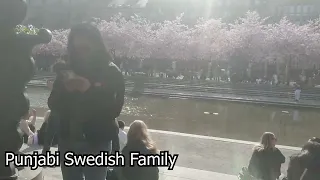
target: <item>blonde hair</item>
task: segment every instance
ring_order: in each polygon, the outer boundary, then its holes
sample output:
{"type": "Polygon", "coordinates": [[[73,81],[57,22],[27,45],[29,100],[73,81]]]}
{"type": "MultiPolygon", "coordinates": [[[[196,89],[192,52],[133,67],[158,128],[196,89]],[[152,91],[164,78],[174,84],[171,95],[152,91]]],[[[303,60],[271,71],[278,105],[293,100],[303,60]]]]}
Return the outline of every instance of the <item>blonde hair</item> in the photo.
{"type": "Polygon", "coordinates": [[[255,149],[260,150],[274,149],[274,146],[272,144],[272,140],[276,138],[275,137],[274,133],[270,132],[265,132],[261,137],[260,141],[260,145],[256,146],[255,149]]]}
{"type": "Polygon", "coordinates": [[[140,120],[136,120],[130,124],[130,126],[129,130],[127,134],[127,144],[133,144],[140,141],[141,142],[151,151],[155,153],[157,153],[157,149],[148,132],[148,128],[146,124],[142,121],[140,120]]]}

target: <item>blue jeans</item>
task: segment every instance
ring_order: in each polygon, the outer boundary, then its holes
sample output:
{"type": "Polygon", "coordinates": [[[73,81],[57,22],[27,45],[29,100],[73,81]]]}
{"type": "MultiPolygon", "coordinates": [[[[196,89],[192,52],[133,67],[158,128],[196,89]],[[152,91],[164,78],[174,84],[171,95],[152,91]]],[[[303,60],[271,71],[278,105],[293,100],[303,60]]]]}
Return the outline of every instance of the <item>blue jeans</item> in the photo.
{"type": "Polygon", "coordinates": [[[63,140],[59,142],[59,148],[61,159],[60,157],[61,164],[61,168],[63,179],[64,180],[84,180],[82,179],[89,180],[106,180],[107,172],[107,167],[97,167],[99,166],[91,167],[87,166],[83,167],[78,167],[74,166],[68,167],[64,166],[64,154],[69,151],[71,151],[78,155],[83,154],[98,154],[102,151],[106,151],[110,152],[111,150],[111,142],[107,142],[103,144],[98,145],[94,145],[94,146],[85,142],[67,142],[63,140]]]}

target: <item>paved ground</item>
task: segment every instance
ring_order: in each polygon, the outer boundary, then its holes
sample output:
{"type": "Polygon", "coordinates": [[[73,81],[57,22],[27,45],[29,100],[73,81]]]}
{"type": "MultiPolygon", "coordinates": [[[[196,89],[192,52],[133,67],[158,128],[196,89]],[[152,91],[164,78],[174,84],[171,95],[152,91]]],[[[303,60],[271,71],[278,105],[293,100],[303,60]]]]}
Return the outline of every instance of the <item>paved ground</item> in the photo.
{"type": "MultiPolygon", "coordinates": [[[[255,143],[251,142],[227,139],[212,137],[187,134],[173,132],[154,130],[150,130],[153,138],[157,144],[160,150],[167,150],[171,153],[180,154],[175,168],[173,171],[161,170],[161,180],[180,180],[184,179],[195,180],[209,180],[216,179],[231,180],[236,179],[236,176],[242,167],[247,166],[252,150],[252,148],[255,143]]],[[[288,158],[293,153],[298,152],[299,148],[283,146],[278,146],[287,158],[286,162],[281,170],[285,174],[287,168],[288,158]]],[[[53,179],[61,179],[60,168],[49,168],[45,170],[45,175],[53,179]]],[[[28,152],[34,150],[28,148],[23,151],[28,152]]],[[[40,120],[36,127],[40,127],[41,122],[40,120]]],[[[51,150],[56,150],[56,147],[51,150]]]]}
{"type": "MultiPolygon", "coordinates": [[[[169,171],[162,169],[160,169],[160,180],[237,180],[237,177],[235,176],[224,174],[207,171],[198,170],[194,169],[180,167],[176,167],[173,171],[169,171]]],[[[44,172],[45,180],[61,180],[62,178],[60,171],[60,168],[48,168],[44,170],[44,172]]]]}

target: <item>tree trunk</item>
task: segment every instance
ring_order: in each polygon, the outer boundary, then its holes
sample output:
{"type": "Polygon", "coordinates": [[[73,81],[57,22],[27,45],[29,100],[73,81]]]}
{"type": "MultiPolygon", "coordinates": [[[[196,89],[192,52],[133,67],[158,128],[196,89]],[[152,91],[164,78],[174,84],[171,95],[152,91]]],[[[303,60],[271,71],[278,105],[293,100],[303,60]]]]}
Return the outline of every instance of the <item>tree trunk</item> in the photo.
{"type": "Polygon", "coordinates": [[[268,61],[265,61],[264,68],[264,78],[267,78],[268,72],[268,61]]]}
{"type": "Polygon", "coordinates": [[[279,77],[280,73],[280,63],[276,60],[275,64],[276,62],[276,73],[279,77]]]}
{"type": "Polygon", "coordinates": [[[250,82],[252,78],[252,63],[250,62],[248,66],[247,73],[247,75],[250,82]]]}
{"type": "Polygon", "coordinates": [[[207,78],[211,78],[212,70],[212,61],[208,62],[208,69],[207,74],[207,78]]]}
{"type": "Polygon", "coordinates": [[[286,62],[285,71],[285,81],[289,86],[290,80],[289,74],[290,66],[290,61],[287,60],[286,62]]]}

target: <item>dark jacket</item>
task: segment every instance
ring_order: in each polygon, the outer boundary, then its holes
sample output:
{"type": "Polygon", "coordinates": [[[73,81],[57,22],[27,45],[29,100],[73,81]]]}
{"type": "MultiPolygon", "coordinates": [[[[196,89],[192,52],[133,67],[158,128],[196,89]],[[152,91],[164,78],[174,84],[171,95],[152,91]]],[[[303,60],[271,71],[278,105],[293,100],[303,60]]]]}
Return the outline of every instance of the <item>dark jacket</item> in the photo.
{"type": "MultiPolygon", "coordinates": [[[[40,137],[40,133],[42,135],[43,143],[43,151],[41,152],[45,153],[46,151],[50,151],[50,147],[58,144],[58,139],[59,139],[58,135],[59,129],[59,117],[57,113],[51,111],[47,121],[43,123],[38,133],[40,137]]],[[[40,142],[40,138],[39,136],[39,140],[40,142]]]]}
{"type": "Polygon", "coordinates": [[[287,172],[287,180],[300,180],[301,177],[306,168],[307,170],[303,178],[303,180],[320,180],[320,143],[312,142],[308,142],[305,146],[303,150],[299,153],[291,156],[287,172]]]}
{"type": "Polygon", "coordinates": [[[145,155],[152,154],[156,154],[150,150],[141,142],[137,142],[135,143],[128,144],[123,148],[122,153],[125,157],[126,162],[126,166],[122,168],[122,173],[126,180],[158,180],[159,178],[159,171],[158,167],[140,167],[136,164],[132,167],[128,166],[130,165],[130,152],[138,152],[141,154],[145,155]]]}
{"type": "Polygon", "coordinates": [[[124,101],[125,86],[123,76],[118,67],[111,62],[107,67],[100,67],[99,72],[91,72],[96,79],[88,78],[92,85],[90,89],[84,93],[76,92],[67,92],[63,84],[62,79],[63,78],[58,75],[53,85],[52,91],[48,100],[48,105],[51,110],[52,111],[58,114],[60,122],[59,135],[61,139],[84,140],[90,143],[104,143],[111,140],[118,135],[118,127],[114,119],[120,115],[124,101]],[[101,86],[94,86],[94,83],[101,83],[101,86]],[[73,131],[71,138],[71,131],[73,131]],[[71,125],[75,127],[70,127],[71,125]]]}
{"type": "Polygon", "coordinates": [[[248,169],[249,171],[254,177],[259,178],[262,180],[274,180],[280,176],[281,174],[281,164],[285,162],[285,158],[283,154],[281,153],[279,149],[271,150],[266,150],[260,147],[256,147],[251,157],[248,169]]]}

